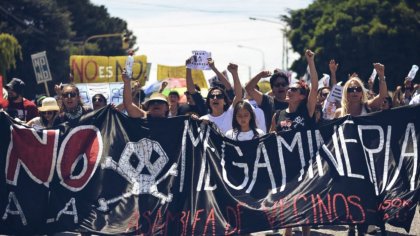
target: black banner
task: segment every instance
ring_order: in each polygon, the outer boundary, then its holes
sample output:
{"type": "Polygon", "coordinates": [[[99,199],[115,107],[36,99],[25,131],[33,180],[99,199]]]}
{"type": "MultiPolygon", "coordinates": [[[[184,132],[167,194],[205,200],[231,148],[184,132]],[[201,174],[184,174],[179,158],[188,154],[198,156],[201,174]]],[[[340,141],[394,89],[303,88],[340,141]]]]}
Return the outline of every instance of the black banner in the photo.
{"type": "Polygon", "coordinates": [[[344,225],[351,224],[380,225],[387,223],[409,230],[419,198],[419,146],[420,119],[416,117],[420,112],[420,105],[375,113],[360,117],[345,117],[320,126],[315,130],[269,134],[257,140],[235,142],[222,136],[212,127],[184,117],[155,120],[131,119],[109,108],[84,116],[77,125],[65,123],[52,130],[35,130],[18,124],[3,112],[0,113],[0,171],[0,197],[0,234],[29,234],[52,233],[66,230],[94,232],[104,234],[186,235],[232,235],[302,225],[344,225]]]}

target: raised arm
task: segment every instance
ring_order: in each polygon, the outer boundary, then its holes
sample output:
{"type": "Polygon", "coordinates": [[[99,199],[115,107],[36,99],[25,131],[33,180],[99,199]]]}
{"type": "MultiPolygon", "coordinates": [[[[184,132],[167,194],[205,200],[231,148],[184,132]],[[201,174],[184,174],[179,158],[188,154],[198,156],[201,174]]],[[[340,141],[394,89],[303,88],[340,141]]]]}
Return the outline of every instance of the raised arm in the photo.
{"type": "MultiPolygon", "coordinates": [[[[192,76],[192,73],[191,69],[186,67],[186,78],[187,90],[190,94],[194,94],[196,92],[192,76]]],[[[191,59],[190,57],[189,59],[187,59],[185,64],[188,65],[191,59]]]]}
{"type": "Polygon", "coordinates": [[[269,77],[272,75],[270,71],[261,71],[261,72],[251,79],[245,87],[245,89],[248,95],[250,95],[257,103],[260,106],[262,102],[263,98],[263,94],[259,91],[256,88],[256,86],[260,80],[260,79],[264,78],[269,77]]]}
{"type": "Polygon", "coordinates": [[[309,116],[312,117],[314,113],[317,99],[318,79],[318,75],[315,67],[314,58],[314,53],[310,50],[306,50],[305,54],[308,64],[310,70],[311,84],[309,93],[308,98],[307,107],[309,116]]]}
{"type": "Polygon", "coordinates": [[[243,97],[242,86],[240,82],[239,76],[238,73],[238,65],[236,64],[230,63],[227,68],[228,70],[232,75],[234,83],[234,92],[235,96],[232,103],[233,108],[235,106],[237,102],[241,101],[243,97]]]}
{"type": "Polygon", "coordinates": [[[379,80],[379,94],[377,95],[372,99],[367,102],[369,107],[374,108],[379,108],[383,102],[383,101],[388,95],[387,85],[386,84],[384,72],[385,68],[383,64],[377,63],[372,64],[377,72],[379,80]]]}
{"type": "Polygon", "coordinates": [[[336,72],[338,68],[339,64],[335,62],[335,60],[333,59],[331,60],[330,60],[329,64],[329,68],[331,76],[330,75],[331,81],[331,88],[336,84],[337,84],[336,72]]]}
{"type": "Polygon", "coordinates": [[[132,97],[131,80],[125,72],[125,69],[122,74],[123,82],[124,80],[123,95],[123,103],[126,110],[129,116],[135,118],[144,117],[146,116],[146,112],[134,104],[133,105],[132,97]]]}
{"type": "Polygon", "coordinates": [[[232,90],[232,86],[231,85],[223,73],[220,72],[216,67],[213,59],[212,58],[208,58],[208,63],[210,67],[216,75],[222,84],[225,86],[226,90],[232,90]]]}

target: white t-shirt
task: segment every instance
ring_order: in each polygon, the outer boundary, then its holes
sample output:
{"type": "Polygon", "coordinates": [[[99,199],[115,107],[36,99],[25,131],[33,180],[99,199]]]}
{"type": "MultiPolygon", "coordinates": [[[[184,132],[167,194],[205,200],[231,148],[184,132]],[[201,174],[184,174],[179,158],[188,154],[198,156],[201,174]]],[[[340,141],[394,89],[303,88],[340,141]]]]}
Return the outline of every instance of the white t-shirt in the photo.
{"type": "MultiPolygon", "coordinates": [[[[239,132],[239,134],[233,129],[229,130],[228,130],[225,135],[226,137],[231,139],[240,141],[251,140],[254,138],[254,133],[252,130],[245,132],[239,132]]],[[[257,128],[256,130],[258,134],[258,137],[260,137],[264,135],[266,133],[261,130],[262,129],[257,128]]]]}
{"type": "Polygon", "coordinates": [[[227,132],[228,130],[232,129],[233,108],[234,107],[230,106],[227,111],[226,111],[219,116],[216,117],[209,114],[205,115],[200,117],[200,119],[207,120],[211,121],[216,124],[216,126],[220,129],[223,134],[227,132]]]}
{"type": "Polygon", "coordinates": [[[247,100],[247,102],[249,102],[253,108],[254,114],[255,114],[256,122],[257,127],[263,131],[265,133],[267,132],[266,121],[265,122],[265,117],[264,113],[262,109],[258,107],[258,105],[255,100],[247,100]]]}

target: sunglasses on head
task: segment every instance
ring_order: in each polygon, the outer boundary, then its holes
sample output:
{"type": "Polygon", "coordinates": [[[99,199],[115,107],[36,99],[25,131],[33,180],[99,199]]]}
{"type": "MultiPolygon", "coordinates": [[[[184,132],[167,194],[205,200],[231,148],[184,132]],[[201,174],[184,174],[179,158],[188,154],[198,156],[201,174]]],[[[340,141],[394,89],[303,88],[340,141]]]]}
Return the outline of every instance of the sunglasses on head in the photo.
{"type": "Polygon", "coordinates": [[[103,102],[105,101],[101,98],[93,98],[93,102],[103,102]]]}
{"type": "Polygon", "coordinates": [[[272,85],[275,87],[281,87],[279,86],[283,87],[287,87],[289,84],[284,82],[282,83],[276,83],[272,85]]]}
{"type": "Polygon", "coordinates": [[[54,111],[44,111],[39,113],[42,115],[46,115],[47,114],[48,115],[52,115],[56,112],[54,111]]]}
{"type": "Polygon", "coordinates": [[[362,92],[363,88],[362,90],[362,87],[351,87],[347,88],[347,93],[351,93],[362,92]]]}
{"type": "Polygon", "coordinates": [[[62,97],[67,98],[73,98],[77,96],[78,95],[74,92],[67,92],[69,93],[64,93],[63,92],[62,97]]]}
{"type": "Polygon", "coordinates": [[[212,99],[223,99],[224,97],[224,95],[222,94],[212,94],[208,97],[212,99]]]}

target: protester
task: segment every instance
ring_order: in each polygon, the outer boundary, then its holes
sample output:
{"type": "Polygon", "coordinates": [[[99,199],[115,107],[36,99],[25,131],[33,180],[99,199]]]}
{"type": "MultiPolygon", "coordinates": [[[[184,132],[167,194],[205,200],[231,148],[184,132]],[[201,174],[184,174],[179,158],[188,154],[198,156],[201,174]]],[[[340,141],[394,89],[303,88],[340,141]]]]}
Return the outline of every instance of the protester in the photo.
{"type": "Polygon", "coordinates": [[[387,110],[392,108],[393,106],[392,102],[392,98],[390,96],[386,96],[388,97],[385,97],[382,104],[381,105],[381,110],[387,110]]]}
{"type": "Polygon", "coordinates": [[[62,110],[60,115],[60,119],[62,122],[69,121],[71,122],[76,121],[83,115],[93,110],[89,107],[85,106],[84,105],[81,100],[80,93],[78,87],[74,84],[67,84],[62,87],[63,88],[55,91],[59,93],[58,97],[61,101],[62,106],[62,110]]]}
{"type": "Polygon", "coordinates": [[[231,105],[229,105],[229,101],[228,96],[224,90],[218,87],[214,87],[210,89],[206,99],[206,104],[210,112],[209,114],[200,117],[200,120],[204,120],[213,122],[220,130],[224,135],[228,130],[232,129],[233,108],[242,98],[242,88],[239,80],[238,71],[238,67],[236,64],[230,63],[227,68],[232,75],[234,83],[234,92],[235,96],[231,105]]]}
{"type": "Polygon", "coordinates": [[[168,117],[172,117],[180,115],[179,114],[180,102],[180,96],[178,92],[176,91],[170,91],[168,95],[169,108],[169,112],[168,117]]]}
{"type": "Polygon", "coordinates": [[[42,99],[41,106],[38,108],[40,116],[36,117],[26,123],[28,124],[26,125],[34,127],[35,129],[39,129],[50,128],[60,123],[59,114],[60,108],[57,103],[56,99],[51,97],[46,97],[42,99]]]}
{"type": "Polygon", "coordinates": [[[36,105],[31,101],[23,97],[23,92],[25,85],[23,81],[17,78],[13,78],[5,87],[9,96],[3,105],[4,110],[13,118],[17,118],[21,121],[26,122],[38,116],[38,110],[36,105]]]}
{"type": "Polygon", "coordinates": [[[232,128],[226,132],[225,136],[231,139],[241,141],[254,139],[259,137],[265,134],[265,132],[258,128],[256,124],[256,118],[253,107],[246,101],[239,101],[235,106],[233,111],[232,128]]]}
{"type": "Polygon", "coordinates": [[[276,71],[273,75],[268,71],[262,71],[251,79],[245,87],[246,92],[256,101],[258,105],[264,112],[267,129],[268,130],[270,129],[271,119],[275,111],[285,109],[288,105],[285,101],[286,94],[289,84],[289,78],[285,73],[276,71]],[[273,96],[263,94],[255,88],[260,79],[270,77],[270,85],[272,90],[273,96]]]}
{"type": "Polygon", "coordinates": [[[385,81],[384,70],[384,65],[377,63],[373,63],[374,67],[378,73],[379,81],[379,94],[372,99],[368,100],[367,95],[366,89],[364,88],[363,83],[358,77],[352,77],[344,84],[341,104],[341,108],[338,108],[335,113],[335,117],[342,117],[346,115],[357,116],[364,115],[368,113],[372,109],[379,109],[384,99],[387,95],[387,86],[385,81]]]}
{"type": "Polygon", "coordinates": [[[95,94],[92,98],[92,106],[94,111],[95,111],[106,106],[107,104],[107,100],[103,94],[95,94]]]}
{"type": "Polygon", "coordinates": [[[400,106],[407,105],[409,104],[412,98],[415,91],[413,82],[407,77],[404,81],[403,87],[399,86],[397,87],[393,97],[393,106],[396,107],[400,106]]]}
{"type": "MultiPolygon", "coordinates": [[[[190,68],[186,67],[186,78],[187,90],[185,94],[187,96],[187,100],[189,107],[190,110],[185,112],[187,113],[191,113],[199,115],[197,116],[202,116],[208,114],[208,110],[204,100],[201,94],[200,89],[197,85],[194,84],[192,76],[192,72],[190,68]]],[[[190,59],[186,59],[186,65],[189,64],[190,59]]]]}
{"type": "Polygon", "coordinates": [[[148,100],[144,104],[144,108],[147,110],[144,110],[133,103],[132,96],[131,82],[131,78],[127,75],[124,69],[122,76],[124,82],[123,99],[124,106],[126,110],[129,117],[136,118],[164,118],[168,117],[169,109],[169,105],[166,97],[162,94],[158,92],[153,93],[148,100]]]}
{"type": "MultiPolygon", "coordinates": [[[[187,91],[183,92],[186,97],[187,103],[185,104],[180,105],[180,107],[178,111],[180,116],[181,115],[189,115],[202,116],[206,114],[207,114],[207,109],[205,105],[205,102],[203,98],[200,93],[201,93],[201,89],[198,85],[194,84],[190,87],[192,87],[193,94],[189,92],[188,86],[189,86],[187,81],[187,91]]],[[[191,82],[192,84],[192,80],[191,78],[191,82]]]]}
{"type": "MultiPolygon", "coordinates": [[[[363,82],[357,77],[352,77],[347,81],[343,87],[343,92],[341,104],[341,108],[337,109],[335,115],[337,117],[342,117],[346,115],[357,116],[364,115],[370,112],[372,108],[374,109],[378,109],[382,106],[383,101],[387,96],[387,85],[386,85],[384,72],[385,68],[383,64],[377,63],[373,63],[374,67],[377,72],[379,79],[379,94],[372,99],[368,100],[367,92],[363,85],[363,82]]],[[[367,230],[367,225],[358,225],[358,235],[365,233],[367,230]]],[[[348,235],[355,235],[355,226],[349,225],[348,235]]]]}

